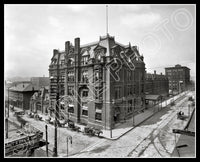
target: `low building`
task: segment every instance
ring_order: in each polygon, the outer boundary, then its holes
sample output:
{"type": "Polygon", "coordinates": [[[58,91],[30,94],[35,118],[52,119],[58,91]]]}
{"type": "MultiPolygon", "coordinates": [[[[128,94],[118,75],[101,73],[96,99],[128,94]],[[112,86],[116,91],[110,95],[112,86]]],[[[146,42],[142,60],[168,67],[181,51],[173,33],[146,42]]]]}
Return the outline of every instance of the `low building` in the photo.
{"type": "Polygon", "coordinates": [[[145,93],[151,95],[161,95],[163,97],[168,96],[169,90],[169,81],[167,77],[168,76],[166,76],[161,73],[160,75],[155,73],[157,72],[155,71],[154,70],[154,74],[146,73],[145,82],[145,93]]]}
{"type": "Polygon", "coordinates": [[[169,67],[165,68],[165,75],[168,77],[169,81],[169,89],[173,91],[171,92],[179,93],[183,91],[188,89],[188,87],[190,84],[190,69],[188,67],[179,65],[178,63],[177,65],[174,66],[176,67],[169,67]]]}
{"type": "Polygon", "coordinates": [[[20,83],[16,84],[8,89],[9,103],[9,104],[20,108],[24,110],[28,110],[29,108],[30,99],[33,94],[39,90],[39,88],[37,86],[33,85],[32,84],[28,82],[29,83],[25,82],[20,83]]]}
{"type": "Polygon", "coordinates": [[[154,74],[146,73],[145,78],[145,95],[146,93],[145,100],[146,108],[153,106],[156,104],[161,103],[164,98],[168,96],[169,92],[169,82],[167,77],[161,73],[160,75],[155,73],[157,72],[155,71],[154,70],[154,74]],[[151,104],[152,102],[153,104],[153,105],[151,104]]]}

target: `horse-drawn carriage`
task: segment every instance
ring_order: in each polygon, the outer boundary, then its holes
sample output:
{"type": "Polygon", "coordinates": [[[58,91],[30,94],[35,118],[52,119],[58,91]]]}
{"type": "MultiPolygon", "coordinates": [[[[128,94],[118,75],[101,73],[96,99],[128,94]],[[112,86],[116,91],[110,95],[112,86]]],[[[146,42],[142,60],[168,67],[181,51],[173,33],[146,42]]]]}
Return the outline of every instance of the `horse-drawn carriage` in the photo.
{"type": "Polygon", "coordinates": [[[28,114],[27,112],[28,117],[30,118],[34,118],[34,113],[33,112],[29,112],[28,114]]]}
{"type": "Polygon", "coordinates": [[[19,110],[14,112],[14,116],[20,116],[25,114],[26,113],[22,110],[19,110]]]}
{"type": "Polygon", "coordinates": [[[101,130],[93,127],[86,126],[84,129],[84,134],[93,136],[96,135],[99,137],[99,135],[103,133],[101,130]]]}
{"type": "Polygon", "coordinates": [[[80,132],[80,127],[79,126],[75,126],[75,123],[72,121],[68,119],[67,124],[68,122],[68,128],[71,130],[75,131],[80,132]]]}

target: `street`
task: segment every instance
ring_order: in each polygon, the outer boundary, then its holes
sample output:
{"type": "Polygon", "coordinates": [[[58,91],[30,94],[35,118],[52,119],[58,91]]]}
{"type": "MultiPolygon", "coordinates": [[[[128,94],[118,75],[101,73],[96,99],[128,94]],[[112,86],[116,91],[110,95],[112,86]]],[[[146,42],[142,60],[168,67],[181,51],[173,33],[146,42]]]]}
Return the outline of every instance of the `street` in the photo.
{"type": "MultiPolygon", "coordinates": [[[[175,101],[176,104],[172,107],[169,105],[133,129],[118,139],[116,140],[111,140],[104,138],[99,138],[94,136],[90,136],[84,135],[80,132],[74,132],[65,128],[57,128],[58,132],[58,157],[67,157],[67,144],[66,139],[68,135],[72,136],[72,145],[69,141],[68,148],[68,157],[78,158],[87,157],[87,158],[94,157],[158,157],[170,157],[178,140],[181,135],[176,135],[172,133],[172,129],[183,129],[187,122],[187,121],[177,119],[177,112],[181,110],[187,115],[188,113],[188,109],[187,104],[188,96],[192,94],[192,91],[185,96],[181,97],[175,101]]],[[[53,153],[54,141],[54,125],[48,124],[49,157],[51,157],[53,153]]],[[[45,139],[45,122],[33,119],[28,117],[24,114],[23,118],[37,128],[44,132],[43,139],[45,139]]],[[[36,150],[33,156],[36,157],[45,157],[46,146],[36,150]]],[[[10,120],[16,120],[11,111],[10,116],[10,120]]],[[[190,115],[192,111],[191,108],[190,111],[190,115]]]]}
{"type": "Polygon", "coordinates": [[[181,100],[177,100],[175,106],[171,107],[169,106],[160,111],[137,127],[123,136],[119,139],[115,141],[109,140],[105,140],[101,142],[97,143],[92,147],[87,148],[79,154],[72,156],[73,158],[78,157],[100,157],[98,158],[105,157],[143,157],[170,157],[174,149],[176,143],[180,135],[176,135],[172,133],[172,129],[178,128],[179,129],[183,129],[187,122],[188,121],[178,120],[175,114],[180,110],[184,112],[184,114],[188,114],[187,101],[188,97],[183,97],[185,98],[181,100]]]}

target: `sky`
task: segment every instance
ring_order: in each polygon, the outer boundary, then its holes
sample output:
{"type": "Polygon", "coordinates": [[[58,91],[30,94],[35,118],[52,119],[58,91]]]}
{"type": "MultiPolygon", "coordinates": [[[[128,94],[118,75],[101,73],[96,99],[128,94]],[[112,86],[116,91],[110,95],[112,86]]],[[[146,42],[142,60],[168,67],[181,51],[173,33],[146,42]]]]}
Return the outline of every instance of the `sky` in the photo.
{"type": "MultiPolygon", "coordinates": [[[[74,38],[79,37],[81,45],[93,42],[98,41],[100,36],[106,35],[106,4],[92,5],[80,5],[54,4],[50,5],[38,4],[4,4],[4,66],[5,78],[17,76],[26,77],[36,77],[49,76],[48,68],[52,58],[54,49],[64,50],[65,41],[71,41],[74,45],[74,38]]],[[[157,73],[165,73],[165,67],[170,67],[178,64],[189,67],[191,76],[196,76],[196,5],[152,5],[148,4],[142,5],[124,4],[108,4],[108,31],[109,35],[114,36],[116,41],[125,45],[129,44],[138,46],[140,52],[144,57],[147,72],[153,73],[155,69],[157,73]]]]}

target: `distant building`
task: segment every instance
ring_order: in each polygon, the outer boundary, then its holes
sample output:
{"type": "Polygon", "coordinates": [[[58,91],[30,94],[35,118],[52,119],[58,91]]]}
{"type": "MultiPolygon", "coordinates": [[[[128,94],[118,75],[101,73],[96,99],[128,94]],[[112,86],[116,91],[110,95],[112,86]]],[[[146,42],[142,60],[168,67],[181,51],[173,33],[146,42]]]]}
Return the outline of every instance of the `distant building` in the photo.
{"type": "Polygon", "coordinates": [[[177,65],[174,66],[176,67],[169,67],[165,68],[165,73],[169,80],[169,89],[173,91],[174,92],[180,92],[186,90],[190,84],[190,69],[188,67],[179,65],[178,63],[177,65]]]}
{"type": "Polygon", "coordinates": [[[23,109],[24,110],[28,110],[30,105],[30,99],[31,97],[34,93],[39,91],[41,87],[46,87],[46,89],[49,89],[49,78],[47,77],[33,77],[29,80],[31,81],[19,81],[10,83],[5,85],[6,89],[5,90],[5,103],[7,108],[8,102],[8,94],[9,96],[9,105],[12,105],[23,109]],[[8,93],[9,91],[9,95],[8,93]]]}
{"type": "Polygon", "coordinates": [[[49,90],[49,86],[44,87],[40,88],[38,92],[35,92],[32,96],[30,100],[30,111],[36,113],[38,112],[43,113],[48,113],[48,110],[50,105],[49,90]]]}
{"type": "Polygon", "coordinates": [[[146,73],[145,82],[145,91],[146,95],[161,95],[163,97],[168,96],[169,90],[169,81],[167,77],[168,76],[166,76],[161,73],[160,75],[155,73],[157,72],[155,71],[154,70],[154,74],[146,73]]]}
{"type": "Polygon", "coordinates": [[[30,83],[19,83],[17,84],[13,85],[15,86],[10,87],[8,91],[9,95],[9,104],[23,109],[24,110],[28,110],[29,108],[29,104],[31,96],[37,91],[40,89],[37,86],[33,85],[30,83]]]}
{"type": "Polygon", "coordinates": [[[38,87],[42,87],[49,86],[50,82],[49,77],[32,77],[30,80],[30,81],[33,85],[37,85],[38,87]]]}
{"type": "Polygon", "coordinates": [[[55,107],[57,93],[59,92],[60,101],[64,97],[64,104],[60,103],[60,111],[72,120],[76,122],[107,129],[113,128],[115,125],[121,121],[132,116],[133,112],[143,110],[145,107],[145,95],[144,91],[145,73],[145,64],[143,60],[143,56],[139,53],[137,46],[123,45],[115,41],[115,39],[107,34],[106,36],[100,37],[99,41],[80,46],[80,38],[76,38],[74,47],[69,41],[65,42],[65,50],[61,51],[54,49],[49,68],[50,84],[50,98],[52,107],[55,107]],[[130,68],[133,63],[134,67],[130,68]],[[118,78],[116,74],[118,74],[118,78]]]}

